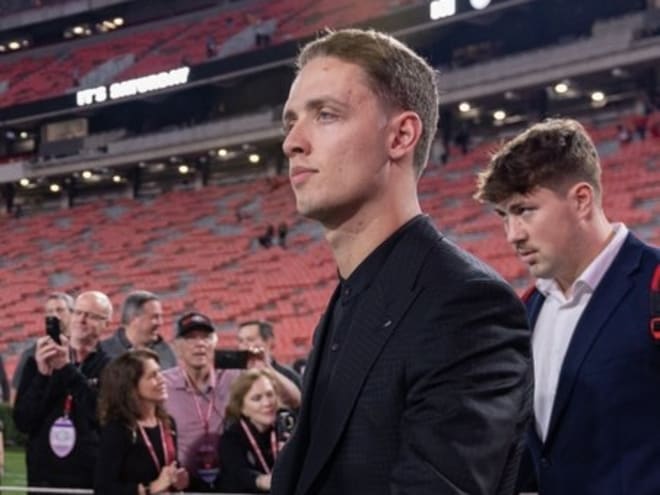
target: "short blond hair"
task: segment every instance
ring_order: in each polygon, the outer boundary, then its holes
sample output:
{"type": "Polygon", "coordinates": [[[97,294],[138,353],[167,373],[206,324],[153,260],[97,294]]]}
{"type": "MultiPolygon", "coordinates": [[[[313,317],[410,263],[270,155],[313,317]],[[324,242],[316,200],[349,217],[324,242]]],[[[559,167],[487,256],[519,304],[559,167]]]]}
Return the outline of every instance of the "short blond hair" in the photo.
{"type": "Polygon", "coordinates": [[[328,30],[325,35],[307,44],[300,53],[295,64],[300,71],[310,60],[319,57],[332,56],[357,65],[363,69],[367,76],[372,89],[385,103],[394,107],[415,112],[422,122],[422,134],[414,152],[413,163],[419,177],[423,171],[428,161],[432,141],[437,129],[439,100],[436,73],[426,61],[406,45],[389,35],[372,30],[346,29],[337,31],[328,30]]]}

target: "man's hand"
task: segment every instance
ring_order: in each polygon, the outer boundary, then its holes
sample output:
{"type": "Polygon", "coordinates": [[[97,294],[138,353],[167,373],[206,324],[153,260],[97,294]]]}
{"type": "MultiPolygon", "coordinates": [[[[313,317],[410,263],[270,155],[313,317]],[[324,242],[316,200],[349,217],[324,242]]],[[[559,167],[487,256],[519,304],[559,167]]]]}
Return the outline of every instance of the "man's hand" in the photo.
{"type": "Polygon", "coordinates": [[[69,340],[65,335],[60,335],[61,346],[56,343],[57,352],[51,360],[51,365],[54,370],[58,370],[62,368],[70,362],[69,340]]]}
{"type": "Polygon", "coordinates": [[[251,347],[248,349],[249,355],[247,366],[248,369],[272,369],[270,357],[265,349],[261,347],[251,347]]]}
{"type": "Polygon", "coordinates": [[[43,375],[50,376],[54,370],[61,368],[69,362],[68,345],[68,340],[62,334],[62,345],[58,345],[52,338],[48,336],[40,337],[36,343],[35,358],[38,370],[43,375]]]}

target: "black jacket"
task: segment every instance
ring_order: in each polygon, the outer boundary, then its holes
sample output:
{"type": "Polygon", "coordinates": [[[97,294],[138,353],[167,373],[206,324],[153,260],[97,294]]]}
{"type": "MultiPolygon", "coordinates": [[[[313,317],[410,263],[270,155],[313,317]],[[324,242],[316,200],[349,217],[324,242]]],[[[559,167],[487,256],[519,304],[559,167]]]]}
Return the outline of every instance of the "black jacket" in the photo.
{"type": "MultiPolygon", "coordinates": [[[[147,485],[158,478],[160,471],[155,465],[147,446],[139,432],[118,421],[113,420],[103,427],[101,435],[101,444],[96,469],[94,483],[94,494],[99,495],[134,495],[138,492],[137,484],[147,485]]],[[[162,446],[158,443],[151,440],[162,467],[164,462],[162,446]]],[[[175,449],[177,445],[176,438],[176,427],[172,419],[169,431],[172,436],[175,449]]]]}
{"type": "Polygon", "coordinates": [[[305,377],[301,409],[295,432],[277,459],[272,481],[272,495],[476,495],[511,494],[520,457],[522,436],[530,416],[531,357],[528,326],[523,306],[509,286],[489,268],[441,236],[426,218],[414,223],[397,242],[375,278],[363,295],[346,331],[346,338],[324,396],[319,398],[318,417],[310,417],[310,402],[318,376],[320,352],[329,344],[325,316],[317,328],[305,377]]]}
{"type": "MultiPolygon", "coordinates": [[[[256,487],[256,478],[262,474],[267,474],[255,455],[248,439],[239,422],[235,421],[227,428],[220,439],[219,454],[222,477],[221,489],[225,492],[234,493],[263,493],[256,487]]],[[[248,420],[244,420],[261,451],[268,468],[272,470],[274,462],[271,443],[272,428],[260,433],[248,420]]]]}
{"type": "Polygon", "coordinates": [[[79,367],[68,364],[48,377],[39,373],[34,355],[28,358],[19,387],[13,412],[13,418],[18,429],[29,436],[26,457],[29,485],[58,487],[91,488],[93,483],[92,476],[99,443],[99,428],[96,411],[100,374],[109,360],[104,353],[98,351],[89,355],[79,367]],[[50,429],[54,421],[63,415],[66,398],[70,393],[72,397],[72,406],[70,417],[76,429],[76,442],[73,451],[64,458],[57,457],[51,449],[49,439],[50,429]]]}

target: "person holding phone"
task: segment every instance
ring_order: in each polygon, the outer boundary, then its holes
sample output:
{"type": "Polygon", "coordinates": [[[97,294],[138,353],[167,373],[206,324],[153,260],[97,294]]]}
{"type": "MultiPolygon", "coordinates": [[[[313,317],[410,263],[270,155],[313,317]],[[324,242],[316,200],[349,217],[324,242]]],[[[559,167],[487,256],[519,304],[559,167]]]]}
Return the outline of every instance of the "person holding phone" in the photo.
{"type": "Polygon", "coordinates": [[[26,455],[28,486],[75,488],[91,488],[93,483],[92,474],[99,442],[99,426],[95,416],[99,382],[102,371],[109,359],[98,347],[100,334],[107,328],[112,317],[112,304],[106,295],[96,290],[80,294],[75,301],[69,335],[60,334],[60,344],[48,334],[36,340],[35,355],[28,358],[18,389],[13,415],[17,428],[28,436],[26,455]]]}
{"type": "MultiPolygon", "coordinates": [[[[74,298],[69,294],[62,292],[52,292],[47,297],[45,304],[44,310],[46,318],[57,318],[59,321],[59,329],[62,334],[68,336],[72,318],[74,306],[74,298]]],[[[36,342],[31,342],[29,346],[25,348],[20,357],[13,374],[11,382],[12,390],[12,403],[15,402],[15,394],[18,389],[26,362],[30,357],[34,357],[36,348],[36,342]]]]}
{"type": "Polygon", "coordinates": [[[164,371],[163,375],[168,391],[166,407],[177,423],[180,458],[190,477],[190,490],[197,492],[218,492],[223,472],[217,453],[218,444],[223,428],[226,407],[229,399],[229,388],[233,380],[240,374],[240,370],[224,369],[214,369],[214,352],[217,342],[217,336],[212,322],[206,315],[196,312],[188,312],[177,320],[174,347],[178,358],[179,366],[164,371]]]}
{"type": "Polygon", "coordinates": [[[168,414],[164,405],[167,397],[167,389],[161,371],[158,354],[148,349],[138,349],[126,352],[111,362],[103,373],[103,384],[99,398],[99,417],[103,426],[99,454],[94,477],[94,491],[96,495],[148,495],[182,490],[188,487],[188,475],[186,469],[177,466],[176,424],[168,414]]]}
{"type": "Polygon", "coordinates": [[[251,351],[252,355],[248,361],[248,368],[268,369],[274,379],[281,399],[286,406],[293,409],[299,408],[301,401],[302,380],[300,375],[294,370],[277,362],[272,354],[275,342],[273,325],[267,321],[259,320],[252,320],[239,323],[237,333],[238,349],[251,351]]]}

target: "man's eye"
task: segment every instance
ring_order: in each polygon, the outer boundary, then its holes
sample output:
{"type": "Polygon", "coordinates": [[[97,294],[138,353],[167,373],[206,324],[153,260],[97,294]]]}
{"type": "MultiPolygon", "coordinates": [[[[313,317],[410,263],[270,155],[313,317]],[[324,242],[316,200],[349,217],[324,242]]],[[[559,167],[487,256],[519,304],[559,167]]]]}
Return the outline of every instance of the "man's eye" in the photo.
{"type": "Polygon", "coordinates": [[[322,110],[318,112],[318,119],[322,121],[325,121],[332,120],[336,117],[334,113],[328,111],[322,110]]]}

